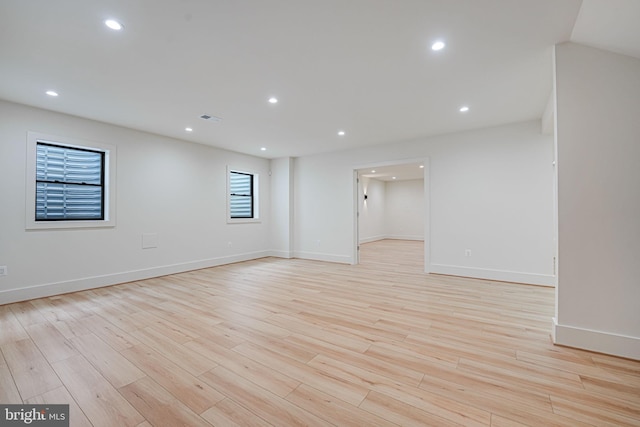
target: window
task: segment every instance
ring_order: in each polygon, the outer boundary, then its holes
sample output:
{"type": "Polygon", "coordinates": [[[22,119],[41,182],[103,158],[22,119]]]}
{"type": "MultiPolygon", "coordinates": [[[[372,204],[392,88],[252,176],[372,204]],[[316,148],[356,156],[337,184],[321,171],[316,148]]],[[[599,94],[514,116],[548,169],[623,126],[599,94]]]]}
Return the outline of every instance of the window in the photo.
{"type": "Polygon", "coordinates": [[[36,221],[91,220],[104,220],[104,152],[62,146],[38,141],[36,151],[36,182],[35,217],[36,221]]]}
{"type": "Polygon", "coordinates": [[[228,169],[228,214],[229,222],[255,222],[259,219],[258,210],[258,175],[253,173],[228,169]]]}
{"type": "Polygon", "coordinates": [[[63,137],[56,137],[32,132],[28,132],[27,139],[26,197],[26,229],[84,228],[89,227],[115,227],[115,173],[116,147],[107,144],[63,137]]]}
{"type": "Polygon", "coordinates": [[[230,218],[254,218],[253,209],[253,175],[251,174],[231,171],[229,176],[230,206],[230,218]]]}

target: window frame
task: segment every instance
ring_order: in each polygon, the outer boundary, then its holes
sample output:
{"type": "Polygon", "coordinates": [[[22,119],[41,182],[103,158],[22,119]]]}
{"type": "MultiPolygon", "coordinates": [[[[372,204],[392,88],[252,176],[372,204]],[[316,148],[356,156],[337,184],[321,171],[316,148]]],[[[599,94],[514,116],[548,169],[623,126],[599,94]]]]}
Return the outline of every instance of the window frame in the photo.
{"type": "Polygon", "coordinates": [[[47,229],[62,229],[116,227],[116,222],[115,210],[116,190],[116,147],[109,144],[73,138],[56,136],[33,132],[27,132],[27,152],[25,212],[26,230],[47,229]],[[37,147],[38,143],[103,153],[103,219],[36,219],[36,191],[37,147]]]}
{"type": "Polygon", "coordinates": [[[256,223],[261,221],[259,213],[259,175],[255,172],[236,168],[228,167],[226,173],[226,190],[227,206],[226,211],[227,223],[231,224],[242,223],[256,223]],[[235,173],[249,175],[252,177],[252,217],[231,217],[231,173],[235,173]]]}
{"type": "MultiPolygon", "coordinates": [[[[82,182],[76,182],[60,181],[48,179],[38,179],[38,174],[36,173],[36,210],[35,220],[38,222],[47,221],[70,221],[74,220],[83,221],[98,220],[102,221],[105,217],[105,192],[106,188],[105,181],[105,151],[83,148],[71,147],[64,145],[55,144],[38,140],[36,143],[36,151],[41,146],[59,148],[66,150],[73,150],[76,152],[93,153],[99,155],[100,161],[100,175],[98,184],[82,182]],[[75,186],[100,188],[100,214],[98,218],[94,217],[62,218],[38,218],[38,203],[37,199],[38,193],[38,185],[42,183],[47,184],[59,184],[75,186]]],[[[36,171],[37,173],[38,167],[36,163],[36,171]]]]}

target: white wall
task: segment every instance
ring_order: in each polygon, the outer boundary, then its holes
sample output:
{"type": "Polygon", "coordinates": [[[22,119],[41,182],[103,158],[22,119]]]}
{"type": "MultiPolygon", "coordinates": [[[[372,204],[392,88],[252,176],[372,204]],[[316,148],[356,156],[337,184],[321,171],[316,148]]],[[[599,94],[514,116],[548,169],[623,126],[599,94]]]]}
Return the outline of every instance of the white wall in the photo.
{"type": "Polygon", "coordinates": [[[397,239],[418,240],[424,240],[425,205],[424,184],[424,180],[405,180],[401,181],[389,181],[385,182],[386,192],[385,222],[387,238],[397,239]]]}
{"type": "Polygon", "coordinates": [[[271,255],[286,258],[291,258],[293,249],[292,247],[293,205],[293,159],[288,157],[271,160],[270,164],[271,184],[271,214],[270,241],[271,255]]]}
{"type": "MultiPolygon", "coordinates": [[[[355,229],[353,171],[358,165],[393,161],[428,160],[430,196],[423,213],[432,230],[427,237],[429,268],[434,272],[553,285],[552,262],[551,138],[540,134],[537,121],[321,155],[270,161],[101,123],[0,101],[0,193],[3,197],[0,213],[0,265],[8,266],[9,276],[0,277],[0,303],[133,280],[268,255],[293,256],[353,263],[355,229]],[[117,146],[117,227],[107,229],[63,230],[25,230],[25,191],[26,135],[28,131],[106,142],[117,146]],[[259,172],[261,222],[250,224],[226,224],[226,167],[259,172]],[[160,247],[142,250],[141,240],[144,233],[157,233],[160,247]],[[465,249],[470,249],[473,256],[465,257],[465,249]]],[[[378,189],[387,196],[391,191],[378,189]]],[[[372,203],[379,198],[372,193],[372,203]]]]}
{"type": "Polygon", "coordinates": [[[360,197],[359,238],[361,243],[370,242],[383,239],[387,237],[386,228],[385,212],[386,200],[386,187],[384,182],[376,179],[372,179],[368,177],[360,177],[361,193],[360,197]],[[365,202],[362,195],[367,194],[368,198],[365,202]]]}
{"type": "Polygon", "coordinates": [[[269,250],[270,185],[268,160],[252,157],[38,109],[0,101],[0,264],[8,267],[8,275],[0,278],[0,303],[110,284],[263,256],[269,250]],[[117,224],[116,228],[72,230],[25,230],[25,179],[27,131],[105,142],[117,146],[117,224]],[[226,169],[227,165],[243,170],[254,171],[260,175],[260,202],[261,222],[250,224],[226,224],[226,169]],[[157,233],[160,245],[154,249],[141,249],[142,233],[157,233]]]}
{"type": "Polygon", "coordinates": [[[553,285],[556,281],[553,272],[553,213],[552,182],[553,136],[540,134],[540,121],[510,125],[347,151],[296,158],[294,240],[295,254],[300,257],[353,263],[354,228],[353,213],[353,169],[363,165],[385,162],[430,159],[429,191],[431,196],[425,214],[430,222],[430,235],[427,242],[432,272],[553,285]],[[471,249],[471,257],[465,256],[465,249],[471,249]]]}
{"type": "Polygon", "coordinates": [[[298,258],[312,259],[346,263],[352,263],[354,254],[353,247],[355,233],[353,216],[354,198],[354,173],[349,160],[337,154],[320,156],[308,156],[294,159],[294,256],[298,258]]]}
{"type": "Polygon", "coordinates": [[[640,64],[640,60],[575,44],[564,44],[556,47],[556,66],[558,183],[559,261],[557,323],[555,327],[555,339],[557,343],[640,359],[640,64]]]}
{"type": "Polygon", "coordinates": [[[360,244],[388,238],[393,239],[424,240],[425,205],[424,180],[383,181],[367,177],[361,177],[360,214],[359,232],[360,244]],[[362,194],[366,191],[368,197],[367,201],[363,201],[362,194]]]}

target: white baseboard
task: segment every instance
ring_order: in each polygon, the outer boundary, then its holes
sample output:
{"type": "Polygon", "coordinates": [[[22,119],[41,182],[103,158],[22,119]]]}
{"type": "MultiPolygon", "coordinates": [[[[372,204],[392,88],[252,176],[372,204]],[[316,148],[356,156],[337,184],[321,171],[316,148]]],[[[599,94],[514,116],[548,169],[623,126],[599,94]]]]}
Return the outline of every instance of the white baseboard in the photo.
{"type": "Polygon", "coordinates": [[[402,240],[423,241],[425,236],[417,235],[380,235],[378,236],[369,237],[360,239],[360,244],[369,243],[386,239],[402,240]]]}
{"type": "Polygon", "coordinates": [[[113,285],[195,270],[266,257],[270,255],[267,251],[254,252],[196,261],[112,274],[75,279],[67,281],[37,285],[28,287],[0,291],[0,305],[5,304],[67,293],[113,285]]]}
{"type": "Polygon", "coordinates": [[[430,273],[450,275],[483,279],[500,281],[521,283],[546,286],[556,287],[556,277],[552,275],[547,275],[531,273],[514,272],[510,271],[485,269],[446,265],[436,264],[430,264],[430,273]]]}
{"type": "Polygon", "coordinates": [[[319,261],[332,262],[346,264],[353,264],[353,259],[349,256],[344,256],[329,254],[309,252],[303,252],[297,251],[293,253],[295,258],[319,261]]]}
{"type": "Polygon", "coordinates": [[[293,253],[289,251],[274,250],[270,250],[269,252],[268,250],[268,256],[280,258],[290,259],[293,258],[293,253]]]}
{"type": "Polygon", "coordinates": [[[553,331],[552,335],[554,343],[559,345],[578,348],[636,360],[640,360],[640,338],[621,335],[558,324],[556,317],[553,320],[553,331]]]}
{"type": "Polygon", "coordinates": [[[424,240],[424,236],[420,235],[388,235],[384,238],[388,239],[403,240],[419,241],[423,241],[424,240]]]}
{"type": "Polygon", "coordinates": [[[383,240],[387,237],[383,235],[378,235],[380,236],[376,236],[364,238],[360,239],[360,244],[370,243],[373,242],[383,240]]]}

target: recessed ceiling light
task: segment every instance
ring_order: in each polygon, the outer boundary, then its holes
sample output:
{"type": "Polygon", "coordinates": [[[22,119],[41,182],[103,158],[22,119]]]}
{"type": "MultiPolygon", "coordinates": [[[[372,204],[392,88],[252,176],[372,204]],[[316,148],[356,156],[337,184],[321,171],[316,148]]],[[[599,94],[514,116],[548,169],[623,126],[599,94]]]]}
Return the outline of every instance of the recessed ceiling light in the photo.
{"type": "Polygon", "coordinates": [[[469,111],[469,107],[467,106],[463,106],[459,108],[459,111],[465,113],[463,112],[467,112],[469,111]]]}
{"type": "Polygon", "coordinates": [[[371,170],[371,173],[376,173],[376,171],[375,170],[371,170]]]}
{"type": "Polygon", "coordinates": [[[422,168],[420,169],[424,168],[424,165],[420,165],[419,168],[422,168]]]}
{"type": "Polygon", "coordinates": [[[397,177],[393,176],[392,179],[395,180],[396,178],[397,177]]]}
{"type": "Polygon", "coordinates": [[[259,150],[263,151],[266,151],[266,147],[263,147],[259,150]]]}
{"type": "Polygon", "coordinates": [[[188,127],[186,127],[185,130],[187,132],[192,132],[193,130],[192,128],[188,127]]]}
{"type": "Polygon", "coordinates": [[[46,94],[53,97],[57,97],[59,94],[56,92],[52,90],[48,90],[47,92],[46,90],[46,94]]]}
{"type": "Polygon", "coordinates": [[[268,102],[272,104],[274,104],[278,103],[278,99],[274,97],[270,97],[272,98],[269,98],[268,102]]]}
{"type": "Polygon", "coordinates": [[[114,30],[118,31],[122,29],[123,27],[123,25],[117,21],[112,19],[109,19],[104,21],[105,25],[111,29],[114,30]]]}
{"type": "Polygon", "coordinates": [[[339,131],[338,130],[338,134],[339,136],[343,136],[345,135],[345,131],[341,131],[343,130],[339,131]]]}
{"type": "Polygon", "coordinates": [[[445,47],[445,43],[441,41],[437,41],[433,43],[431,47],[432,50],[437,51],[441,50],[445,47]]]}

